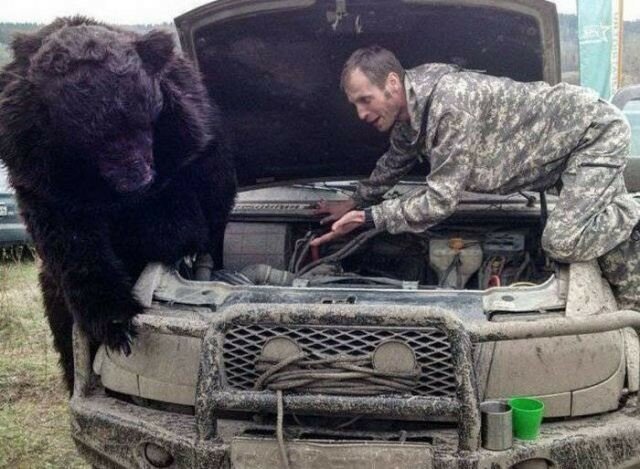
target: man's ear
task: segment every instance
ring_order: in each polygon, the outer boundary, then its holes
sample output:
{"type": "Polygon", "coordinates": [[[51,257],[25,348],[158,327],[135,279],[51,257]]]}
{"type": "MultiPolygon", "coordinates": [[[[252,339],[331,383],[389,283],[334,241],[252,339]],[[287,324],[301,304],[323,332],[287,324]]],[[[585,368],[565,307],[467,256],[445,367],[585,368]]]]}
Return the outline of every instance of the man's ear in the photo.
{"type": "Polygon", "coordinates": [[[152,30],[135,41],[135,48],[143,63],[146,70],[152,75],[154,75],[164,68],[173,55],[174,47],[174,43],[172,35],[168,32],[160,30],[152,30]]]}
{"type": "Polygon", "coordinates": [[[389,87],[391,91],[395,92],[399,92],[400,91],[402,86],[400,78],[398,74],[394,72],[390,72],[387,77],[386,82],[387,86],[389,87]]]}

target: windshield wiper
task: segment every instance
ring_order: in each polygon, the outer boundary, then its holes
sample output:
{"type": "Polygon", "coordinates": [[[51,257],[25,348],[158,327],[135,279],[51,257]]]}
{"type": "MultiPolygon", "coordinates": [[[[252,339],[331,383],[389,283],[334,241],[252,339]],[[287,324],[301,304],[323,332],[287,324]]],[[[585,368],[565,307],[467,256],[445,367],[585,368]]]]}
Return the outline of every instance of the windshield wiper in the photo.
{"type": "Polygon", "coordinates": [[[356,183],[346,184],[342,184],[339,186],[323,182],[316,183],[305,183],[295,184],[291,186],[295,188],[314,189],[312,190],[328,191],[334,193],[340,193],[349,196],[355,191],[356,187],[356,183]]]}

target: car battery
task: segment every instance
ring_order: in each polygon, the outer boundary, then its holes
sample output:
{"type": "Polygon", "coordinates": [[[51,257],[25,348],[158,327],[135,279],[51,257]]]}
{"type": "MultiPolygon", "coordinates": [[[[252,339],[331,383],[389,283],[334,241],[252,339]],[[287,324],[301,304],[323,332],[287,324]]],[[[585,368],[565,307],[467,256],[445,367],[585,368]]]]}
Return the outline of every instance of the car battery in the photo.
{"type": "Polygon", "coordinates": [[[277,223],[251,222],[229,222],[225,231],[224,252],[224,261],[225,269],[238,271],[249,264],[266,264],[277,269],[286,269],[287,261],[291,253],[292,239],[292,228],[289,224],[277,223]]]}

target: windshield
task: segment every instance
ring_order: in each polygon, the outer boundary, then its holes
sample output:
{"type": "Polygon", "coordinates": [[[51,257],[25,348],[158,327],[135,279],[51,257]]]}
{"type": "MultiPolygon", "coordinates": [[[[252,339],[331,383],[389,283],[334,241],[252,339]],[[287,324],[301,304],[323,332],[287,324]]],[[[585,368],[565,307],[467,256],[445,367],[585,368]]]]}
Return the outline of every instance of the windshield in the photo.
{"type": "Polygon", "coordinates": [[[580,84],[579,63],[578,19],[577,19],[575,0],[549,0],[557,5],[560,39],[561,61],[561,80],[576,85],[580,84]]]}

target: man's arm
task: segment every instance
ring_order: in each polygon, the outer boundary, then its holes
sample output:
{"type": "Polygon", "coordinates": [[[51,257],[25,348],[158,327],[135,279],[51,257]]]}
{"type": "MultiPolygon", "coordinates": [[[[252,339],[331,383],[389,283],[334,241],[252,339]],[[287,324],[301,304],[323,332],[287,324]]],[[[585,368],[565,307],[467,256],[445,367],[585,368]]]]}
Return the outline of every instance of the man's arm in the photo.
{"type": "Polygon", "coordinates": [[[413,168],[418,160],[418,154],[416,150],[410,147],[407,136],[399,129],[395,129],[390,140],[390,147],[378,160],[374,169],[368,179],[360,181],[355,193],[352,197],[357,207],[367,206],[379,202],[384,194],[388,191],[405,175],[413,168]]]}
{"type": "MultiPolygon", "coordinates": [[[[474,165],[474,150],[478,140],[473,116],[462,111],[457,110],[455,114],[449,113],[440,120],[435,138],[437,142],[430,152],[433,169],[427,179],[424,187],[402,198],[388,200],[379,205],[371,206],[371,214],[376,228],[394,233],[405,232],[421,232],[438,223],[452,214],[458,203],[460,195],[466,187],[469,176],[474,165]]],[[[365,224],[367,217],[366,211],[349,211],[333,224],[331,231],[313,240],[310,245],[318,246],[338,238],[365,224]]]]}
{"type": "Polygon", "coordinates": [[[372,207],[372,214],[376,227],[393,233],[408,232],[421,232],[445,219],[455,211],[461,194],[465,190],[474,162],[474,150],[478,139],[473,116],[463,111],[453,113],[448,113],[440,120],[435,138],[436,142],[430,153],[432,169],[426,180],[425,186],[405,197],[389,200],[372,207]]]}
{"type": "Polygon", "coordinates": [[[393,130],[390,140],[390,147],[378,160],[374,169],[368,179],[360,181],[356,190],[350,199],[341,201],[320,201],[317,206],[316,214],[329,214],[320,221],[321,225],[336,221],[348,212],[358,207],[365,207],[379,202],[384,194],[389,190],[405,175],[411,170],[418,160],[418,152],[410,146],[410,138],[407,134],[407,128],[397,127],[393,130]]]}

